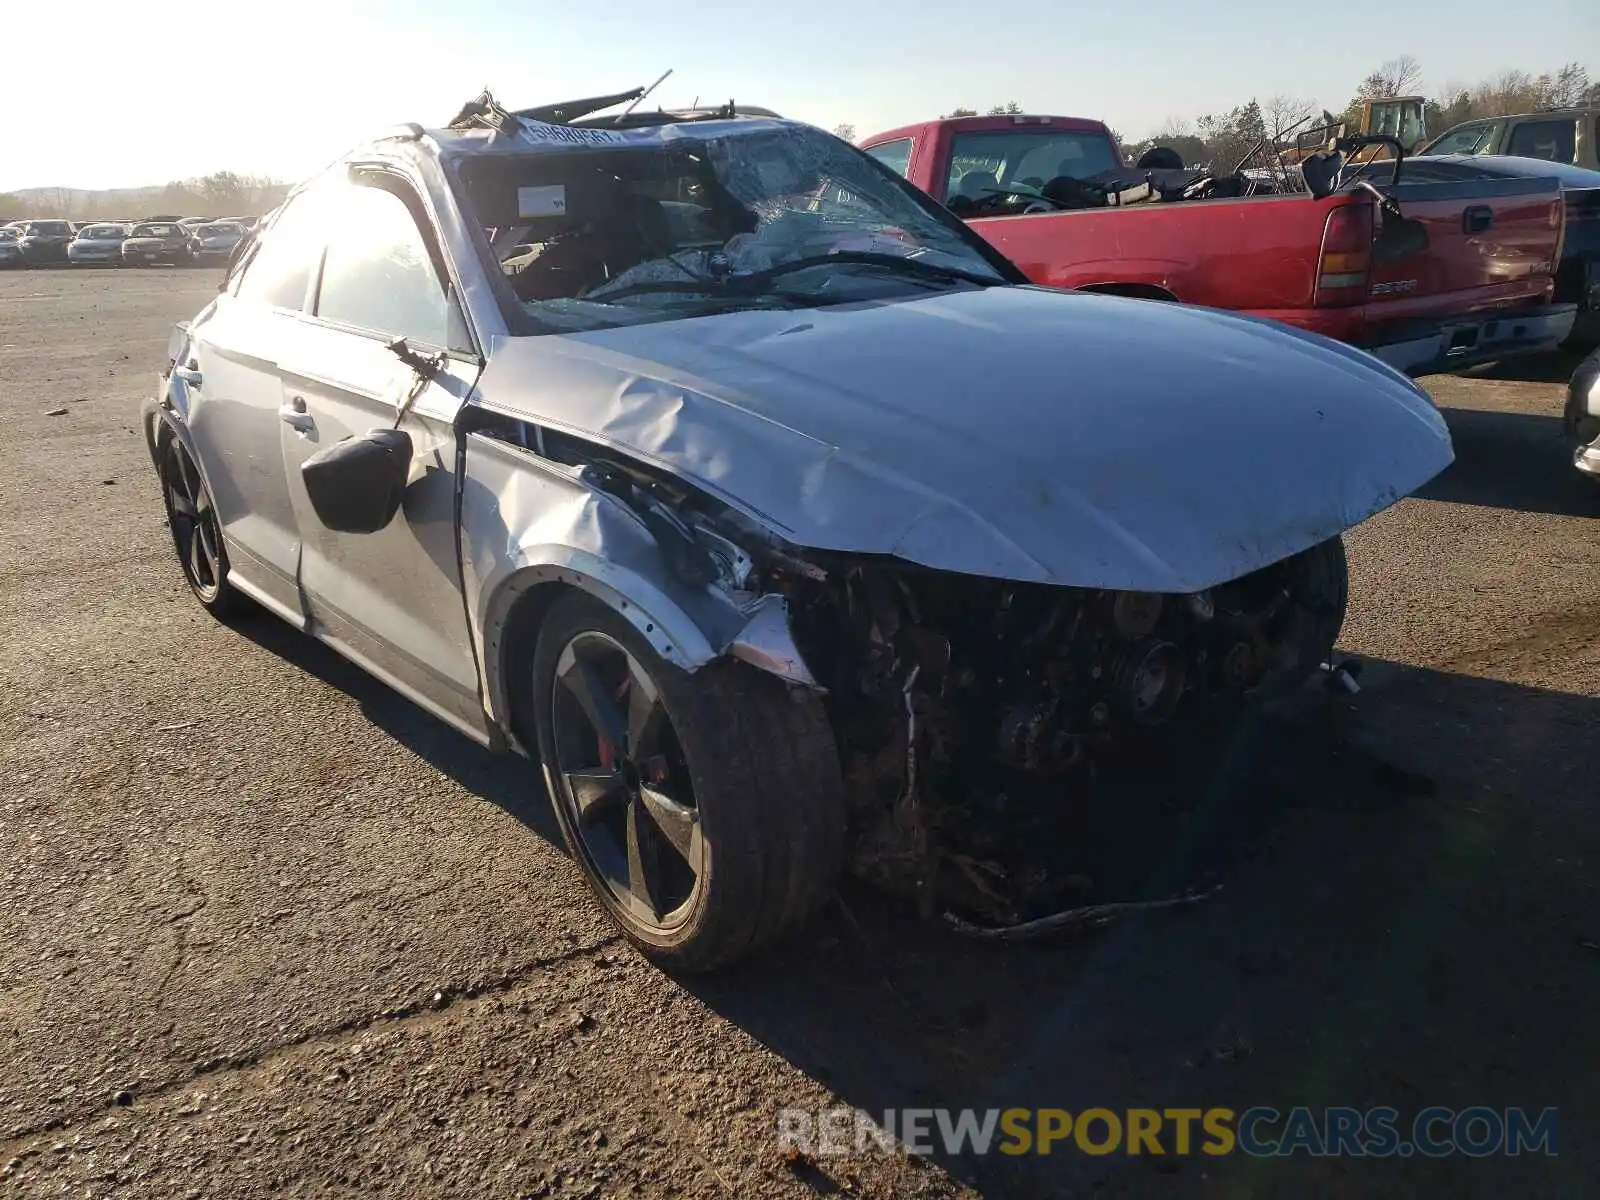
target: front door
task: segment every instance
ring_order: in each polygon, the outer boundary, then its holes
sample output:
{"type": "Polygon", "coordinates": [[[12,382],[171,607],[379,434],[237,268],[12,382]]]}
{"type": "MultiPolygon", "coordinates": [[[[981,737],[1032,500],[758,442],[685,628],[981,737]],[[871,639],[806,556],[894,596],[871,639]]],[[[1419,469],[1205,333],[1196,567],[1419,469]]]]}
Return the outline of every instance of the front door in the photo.
{"type": "Polygon", "coordinates": [[[456,534],[456,439],[452,421],[470,393],[480,368],[462,319],[402,184],[382,175],[372,184],[346,181],[329,230],[325,258],[310,317],[302,323],[292,349],[280,364],[285,406],[280,426],[282,456],[302,542],[298,579],[314,633],[441,716],[479,736],[487,729],[462,597],[456,534]],[[333,532],[317,521],[299,469],[309,455],[349,437],[397,424],[412,439],[413,463],[401,510],[383,531],[360,534],[333,532]],[[435,359],[438,371],[424,380],[387,346],[402,336],[411,352],[435,359]]]}

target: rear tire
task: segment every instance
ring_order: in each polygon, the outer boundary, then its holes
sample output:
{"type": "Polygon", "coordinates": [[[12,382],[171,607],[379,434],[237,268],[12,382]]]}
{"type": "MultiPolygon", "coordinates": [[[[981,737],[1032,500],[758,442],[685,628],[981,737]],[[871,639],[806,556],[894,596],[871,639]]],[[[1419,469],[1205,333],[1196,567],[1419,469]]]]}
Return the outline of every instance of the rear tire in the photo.
{"type": "Polygon", "coordinates": [[[645,954],[670,970],[699,971],[725,966],[797,928],[831,896],[841,869],[846,818],[843,783],[832,733],[820,697],[735,660],[716,661],[691,674],[664,661],[640,632],[611,608],[586,594],[573,591],[554,603],[541,626],[531,670],[532,717],[547,786],[566,844],[613,922],[645,954]],[[635,814],[651,809],[652,780],[673,794],[670,810],[698,830],[692,857],[659,840],[668,824],[656,823],[656,880],[685,867],[698,874],[668,899],[640,902],[638,888],[618,882],[647,857],[618,844],[645,837],[630,830],[651,828],[635,814]],[[588,799],[580,806],[572,781],[587,789],[613,772],[630,780],[624,799],[588,799]],[[594,722],[583,694],[610,696],[613,709],[594,722]],[[618,734],[610,741],[594,734],[603,725],[618,734]]]}
{"type": "Polygon", "coordinates": [[[229,583],[227,551],[212,497],[191,455],[177,436],[169,436],[162,446],[161,479],[169,529],[185,580],[201,605],[217,619],[226,620],[237,614],[241,599],[229,583]]]}

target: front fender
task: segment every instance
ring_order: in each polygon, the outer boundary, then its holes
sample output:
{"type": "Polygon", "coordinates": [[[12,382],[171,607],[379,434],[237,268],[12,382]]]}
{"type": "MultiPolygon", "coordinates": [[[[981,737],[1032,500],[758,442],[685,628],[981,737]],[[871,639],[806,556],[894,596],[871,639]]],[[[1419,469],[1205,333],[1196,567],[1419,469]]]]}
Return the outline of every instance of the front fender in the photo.
{"type": "Polygon", "coordinates": [[[788,633],[787,611],[780,597],[733,592],[715,583],[693,588],[671,573],[649,529],[622,501],[589,485],[579,469],[546,460],[534,452],[479,433],[467,434],[461,510],[463,577],[469,619],[478,648],[488,716],[503,729],[511,729],[507,657],[511,633],[522,603],[536,590],[554,585],[579,589],[602,601],[637,628],[664,660],[690,673],[719,657],[732,655],[799,685],[817,686],[788,633]]]}

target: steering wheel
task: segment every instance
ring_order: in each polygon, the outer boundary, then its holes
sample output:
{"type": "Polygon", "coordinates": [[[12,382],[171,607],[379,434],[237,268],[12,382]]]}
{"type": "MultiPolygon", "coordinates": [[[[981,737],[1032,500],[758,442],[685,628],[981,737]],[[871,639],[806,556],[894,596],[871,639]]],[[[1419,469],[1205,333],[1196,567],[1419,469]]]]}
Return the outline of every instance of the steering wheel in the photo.
{"type": "Polygon", "coordinates": [[[997,205],[1001,197],[1020,197],[1030,202],[1022,209],[1022,215],[1060,211],[1065,206],[1045,195],[1042,191],[1029,185],[1017,183],[1007,187],[987,188],[983,190],[992,198],[979,203],[987,203],[992,206],[997,205]]]}

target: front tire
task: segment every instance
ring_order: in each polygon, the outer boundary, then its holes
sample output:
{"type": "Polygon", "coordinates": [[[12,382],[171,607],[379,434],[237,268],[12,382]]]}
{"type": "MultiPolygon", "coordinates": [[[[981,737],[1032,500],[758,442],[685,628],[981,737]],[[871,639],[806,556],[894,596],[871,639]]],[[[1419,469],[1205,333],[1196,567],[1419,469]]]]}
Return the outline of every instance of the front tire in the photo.
{"type": "Polygon", "coordinates": [[[1335,536],[1306,550],[1289,562],[1285,583],[1295,602],[1289,618],[1292,623],[1282,641],[1288,655],[1269,671],[1253,693],[1258,699],[1271,700],[1287,694],[1305,682],[1322,664],[1330,661],[1347,612],[1349,581],[1346,549],[1341,536],[1335,536]]]}
{"type": "Polygon", "coordinates": [[[584,593],[572,592],[555,603],[542,623],[532,666],[532,715],[547,787],[567,846],[614,923],[642,952],[669,969],[696,971],[724,966],[795,929],[831,895],[841,868],[846,811],[837,752],[820,698],[737,661],[716,661],[690,675],[662,659],[637,629],[609,607],[584,593]]]}

